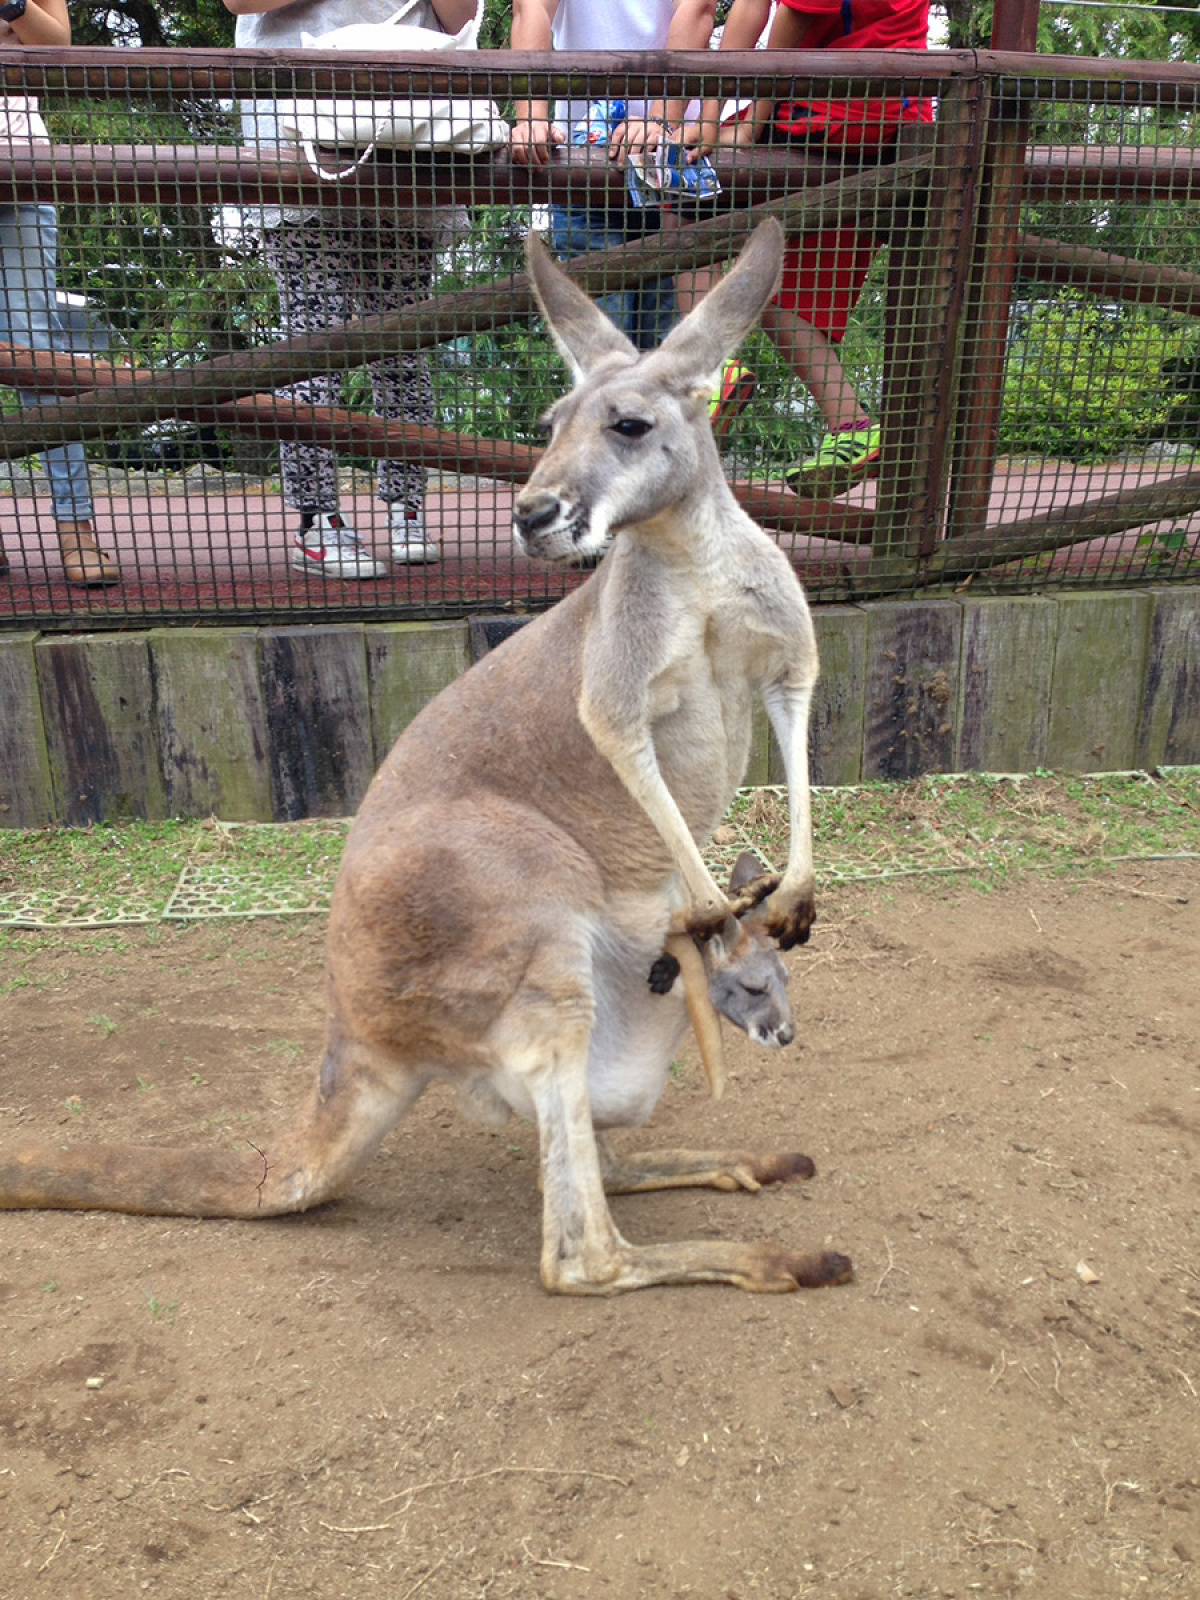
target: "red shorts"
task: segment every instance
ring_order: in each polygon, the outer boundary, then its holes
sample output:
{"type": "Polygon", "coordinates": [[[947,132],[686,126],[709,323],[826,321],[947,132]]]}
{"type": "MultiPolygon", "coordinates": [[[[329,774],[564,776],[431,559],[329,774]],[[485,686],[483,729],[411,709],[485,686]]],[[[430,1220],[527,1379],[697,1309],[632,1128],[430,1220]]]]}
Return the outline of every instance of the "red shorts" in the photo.
{"type": "Polygon", "coordinates": [[[840,343],[879,245],[870,235],[848,228],[800,236],[787,241],[780,289],[772,303],[791,311],[826,335],[835,344],[840,343]]]}
{"type": "MultiPolygon", "coordinates": [[[[871,235],[853,228],[844,228],[788,238],[780,290],[772,303],[795,313],[839,345],[879,245],[871,235]]],[[[787,104],[776,108],[776,122],[767,135],[769,142],[794,143],[811,148],[853,146],[860,149],[883,149],[896,139],[905,109],[896,101],[896,114],[890,117],[891,102],[863,102],[881,108],[878,118],[868,120],[856,104],[857,118],[829,122],[829,106],[808,117],[801,114],[810,108],[787,104]]],[[[914,117],[920,114],[923,102],[914,105],[914,117]]]]}

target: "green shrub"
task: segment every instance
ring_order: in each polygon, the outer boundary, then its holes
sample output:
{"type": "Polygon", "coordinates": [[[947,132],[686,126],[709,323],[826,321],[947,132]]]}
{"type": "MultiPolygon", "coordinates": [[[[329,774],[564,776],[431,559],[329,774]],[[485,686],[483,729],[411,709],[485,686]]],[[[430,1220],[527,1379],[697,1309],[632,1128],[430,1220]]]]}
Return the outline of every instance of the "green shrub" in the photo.
{"type": "Polygon", "coordinates": [[[1189,328],[1185,320],[1137,306],[1115,306],[1067,293],[1016,308],[1003,399],[1000,446],[1005,453],[1038,453],[1076,461],[1095,461],[1170,434],[1173,410],[1181,403],[1163,370],[1189,347],[1189,328]]]}

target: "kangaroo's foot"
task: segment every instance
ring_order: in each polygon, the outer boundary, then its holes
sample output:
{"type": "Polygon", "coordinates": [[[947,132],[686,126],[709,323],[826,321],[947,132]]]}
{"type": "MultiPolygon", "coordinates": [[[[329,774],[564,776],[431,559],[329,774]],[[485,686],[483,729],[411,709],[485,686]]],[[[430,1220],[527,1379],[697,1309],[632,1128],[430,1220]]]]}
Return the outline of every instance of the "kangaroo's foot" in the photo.
{"type": "Polygon", "coordinates": [[[596,1134],[604,1188],[610,1194],[646,1192],[668,1188],[707,1187],[729,1192],[740,1190],[755,1192],[767,1185],[792,1183],[814,1177],[815,1165],[807,1155],[791,1152],[760,1154],[745,1151],[721,1152],[686,1150],[664,1150],[620,1155],[614,1151],[606,1134],[596,1134]]]}

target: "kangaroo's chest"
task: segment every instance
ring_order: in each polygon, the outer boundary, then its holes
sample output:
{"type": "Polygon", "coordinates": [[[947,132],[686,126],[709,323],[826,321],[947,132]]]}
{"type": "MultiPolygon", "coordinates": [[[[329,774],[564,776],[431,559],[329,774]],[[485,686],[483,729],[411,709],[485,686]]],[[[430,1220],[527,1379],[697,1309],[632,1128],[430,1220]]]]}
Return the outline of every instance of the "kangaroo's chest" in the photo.
{"type": "Polygon", "coordinates": [[[716,825],[743,778],[751,744],[754,678],[745,639],[723,627],[719,618],[708,617],[703,625],[690,629],[650,685],[649,706],[651,735],[661,773],[695,832],[705,833],[716,825]]]}

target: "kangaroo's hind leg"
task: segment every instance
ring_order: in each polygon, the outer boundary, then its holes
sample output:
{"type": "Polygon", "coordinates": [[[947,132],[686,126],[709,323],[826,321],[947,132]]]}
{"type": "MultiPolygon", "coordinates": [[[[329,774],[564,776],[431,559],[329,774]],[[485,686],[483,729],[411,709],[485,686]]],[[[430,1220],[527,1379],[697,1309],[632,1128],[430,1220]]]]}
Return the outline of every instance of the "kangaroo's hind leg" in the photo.
{"type": "Polygon", "coordinates": [[[708,1187],[726,1191],[745,1190],[754,1192],[767,1185],[792,1183],[814,1177],[816,1167],[808,1156],[795,1152],[708,1151],[684,1149],[670,1149],[624,1154],[616,1152],[606,1134],[597,1134],[604,1188],[608,1194],[623,1194],[684,1187],[708,1187]]]}
{"type": "Polygon", "coordinates": [[[519,1081],[532,1104],[539,1131],[543,1201],[542,1280],[548,1290],[574,1294],[610,1294],[655,1284],[725,1282],[751,1290],[779,1292],[846,1281],[852,1271],[846,1258],[828,1251],[802,1254],[769,1243],[681,1242],[651,1246],[631,1245],[619,1232],[609,1210],[588,1090],[588,1051],[592,1022],[587,982],[577,978],[574,991],[561,966],[561,947],[543,952],[528,968],[524,994],[516,999],[492,1037],[506,1074],[519,1081]]]}
{"type": "Polygon", "coordinates": [[[258,1213],[264,1215],[304,1210],[340,1195],[377,1150],[386,1135],[414,1104],[428,1080],[381,1048],[342,1035],[335,1025],[330,1032],[317,1083],[298,1126],[261,1151],[264,1169],[258,1193],[258,1213]]]}

